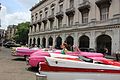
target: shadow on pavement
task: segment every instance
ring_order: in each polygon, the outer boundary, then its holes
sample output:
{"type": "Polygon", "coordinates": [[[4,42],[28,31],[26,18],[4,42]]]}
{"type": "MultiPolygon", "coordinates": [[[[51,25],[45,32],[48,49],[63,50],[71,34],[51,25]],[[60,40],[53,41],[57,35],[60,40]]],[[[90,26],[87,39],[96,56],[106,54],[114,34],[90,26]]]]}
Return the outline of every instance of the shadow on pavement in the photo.
{"type": "Polygon", "coordinates": [[[14,61],[27,61],[23,58],[14,58],[16,59],[11,59],[14,61]]]}
{"type": "Polygon", "coordinates": [[[34,72],[38,72],[38,68],[36,67],[29,67],[25,69],[28,71],[34,72]]]}

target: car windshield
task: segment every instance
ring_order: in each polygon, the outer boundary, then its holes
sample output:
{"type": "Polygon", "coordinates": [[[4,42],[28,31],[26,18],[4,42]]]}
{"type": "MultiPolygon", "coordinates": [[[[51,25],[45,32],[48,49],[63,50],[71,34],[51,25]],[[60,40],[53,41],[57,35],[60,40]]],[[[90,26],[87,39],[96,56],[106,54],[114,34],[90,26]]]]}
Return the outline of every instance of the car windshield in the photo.
{"type": "Polygon", "coordinates": [[[97,52],[93,49],[89,49],[89,52],[97,52]]]}
{"type": "Polygon", "coordinates": [[[32,47],[34,48],[31,48],[31,50],[38,50],[40,48],[36,47],[32,47]]]}
{"type": "Polygon", "coordinates": [[[91,48],[80,48],[81,51],[88,52],[95,52],[95,50],[91,48]]]}

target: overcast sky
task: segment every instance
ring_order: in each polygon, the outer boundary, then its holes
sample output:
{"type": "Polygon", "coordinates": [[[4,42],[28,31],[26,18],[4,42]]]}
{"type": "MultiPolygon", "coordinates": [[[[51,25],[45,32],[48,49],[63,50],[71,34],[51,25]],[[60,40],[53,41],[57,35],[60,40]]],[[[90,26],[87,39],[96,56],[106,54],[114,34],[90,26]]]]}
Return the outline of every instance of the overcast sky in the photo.
{"type": "Polygon", "coordinates": [[[41,0],[0,0],[0,1],[2,8],[0,12],[0,16],[2,28],[1,26],[2,29],[7,29],[8,24],[9,25],[13,25],[13,24],[17,25],[19,23],[23,22],[30,21],[30,13],[29,9],[34,5],[40,1],[41,0]]]}

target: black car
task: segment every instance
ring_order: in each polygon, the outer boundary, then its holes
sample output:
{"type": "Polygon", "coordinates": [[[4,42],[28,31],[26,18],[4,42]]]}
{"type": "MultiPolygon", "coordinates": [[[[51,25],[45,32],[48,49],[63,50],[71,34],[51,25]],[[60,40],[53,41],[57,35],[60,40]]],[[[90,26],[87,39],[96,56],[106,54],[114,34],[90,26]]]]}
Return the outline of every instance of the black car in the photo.
{"type": "Polygon", "coordinates": [[[13,42],[6,42],[3,46],[8,48],[13,47],[20,47],[20,45],[13,42]]]}
{"type": "Polygon", "coordinates": [[[96,52],[95,49],[91,48],[80,48],[81,51],[86,52],[96,52]]]}

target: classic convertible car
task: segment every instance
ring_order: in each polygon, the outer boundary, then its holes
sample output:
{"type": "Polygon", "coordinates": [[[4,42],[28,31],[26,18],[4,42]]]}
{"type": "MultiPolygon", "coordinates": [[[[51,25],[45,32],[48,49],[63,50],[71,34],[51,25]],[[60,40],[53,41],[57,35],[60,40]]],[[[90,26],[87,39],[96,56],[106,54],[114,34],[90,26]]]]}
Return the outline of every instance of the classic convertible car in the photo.
{"type": "MultiPolygon", "coordinates": [[[[50,54],[54,53],[57,54],[61,54],[61,50],[56,50],[46,51],[41,50],[37,51],[30,55],[29,59],[27,60],[27,64],[31,66],[32,67],[38,67],[39,63],[40,62],[44,62],[45,60],[45,56],[50,56],[48,57],[52,56],[50,54]]],[[[92,58],[97,57],[95,59],[99,58],[100,60],[100,58],[103,59],[103,54],[101,53],[88,52],[76,51],[74,52],[67,52],[66,55],[78,56],[76,57],[80,56],[84,56],[88,58],[92,58]]]]}
{"type": "MultiPolygon", "coordinates": [[[[120,80],[120,63],[118,62],[116,62],[112,61],[112,64],[108,65],[110,64],[105,65],[107,64],[94,63],[82,61],[82,60],[81,58],[78,62],[78,60],[69,59],[65,58],[64,59],[58,58],[49,57],[45,57],[45,60],[47,61],[41,62],[39,64],[39,73],[36,73],[36,80],[120,80]]],[[[111,61],[107,61],[110,62],[111,64],[111,61]]]]}
{"type": "Polygon", "coordinates": [[[31,54],[39,50],[40,50],[40,49],[36,47],[32,48],[24,47],[18,47],[18,49],[17,47],[15,51],[12,51],[12,56],[16,56],[23,57],[27,59],[30,55],[31,54]]]}

